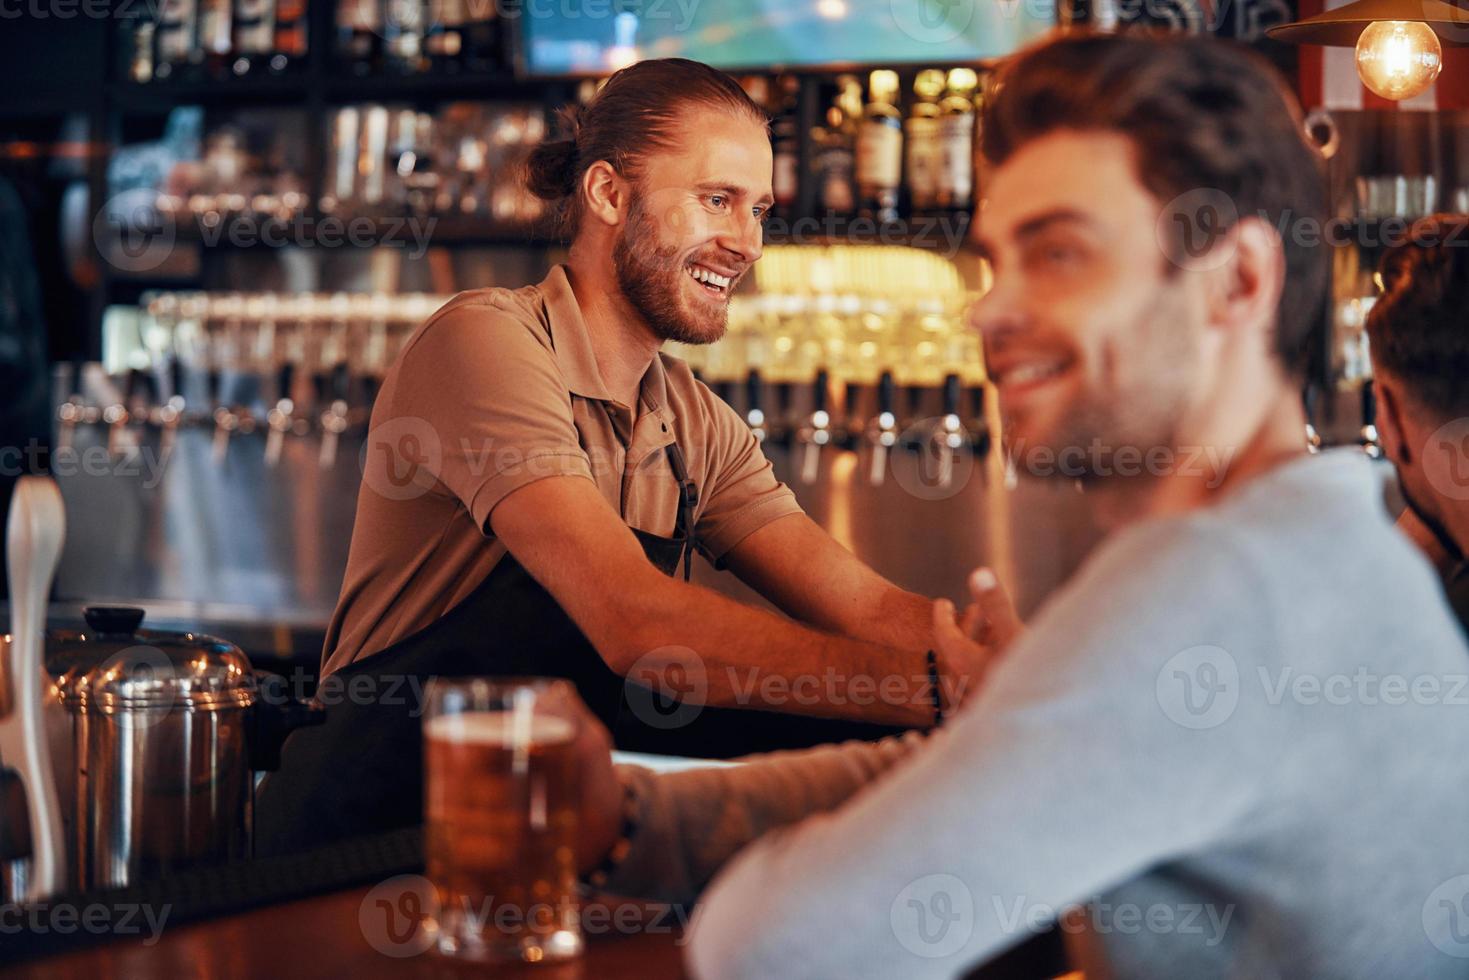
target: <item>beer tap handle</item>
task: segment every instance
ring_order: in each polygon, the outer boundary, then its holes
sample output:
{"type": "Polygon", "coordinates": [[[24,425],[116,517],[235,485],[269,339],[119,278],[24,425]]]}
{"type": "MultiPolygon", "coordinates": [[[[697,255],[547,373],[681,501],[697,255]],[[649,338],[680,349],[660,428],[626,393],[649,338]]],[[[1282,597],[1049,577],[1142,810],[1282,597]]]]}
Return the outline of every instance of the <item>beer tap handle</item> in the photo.
{"type": "Polygon", "coordinates": [[[871,446],[871,455],[869,469],[869,484],[880,487],[885,481],[889,454],[897,440],[897,424],[894,410],[896,389],[894,376],[891,371],[884,371],[879,378],[877,389],[877,414],[868,429],[868,440],[871,446]]]}
{"type": "Polygon", "coordinates": [[[1322,440],[1315,424],[1315,413],[1318,391],[1313,383],[1307,381],[1302,390],[1302,401],[1305,418],[1305,431],[1307,451],[1312,454],[1319,453],[1322,446],[1322,440]]]}
{"type": "Polygon", "coordinates": [[[342,398],[333,401],[330,407],[321,417],[323,435],[318,458],[318,465],[324,469],[332,468],[338,455],[340,436],[348,428],[348,402],[342,398]]]}
{"type": "Polygon", "coordinates": [[[813,387],[813,411],[807,423],[798,435],[802,458],[800,471],[802,482],[809,485],[815,482],[819,474],[821,448],[831,442],[830,417],[827,409],[828,401],[829,371],[822,369],[817,372],[813,387]]]}
{"type": "Polygon", "coordinates": [[[758,442],[764,442],[768,434],[766,415],[764,409],[764,383],[758,369],[751,369],[746,381],[746,421],[758,442]]]}
{"type": "Polygon", "coordinates": [[[793,397],[793,384],[787,380],[775,383],[776,401],[776,415],[769,428],[773,437],[777,439],[783,444],[789,445],[794,434],[793,427],[791,423],[791,413],[793,397]]]}
{"type": "Polygon", "coordinates": [[[184,392],[186,380],[185,365],[181,356],[176,352],[171,355],[169,362],[169,389],[170,401],[175,398],[187,400],[184,392]]]}
{"type": "Polygon", "coordinates": [[[285,360],[279,367],[277,378],[277,405],[283,402],[292,400],[292,388],[295,378],[296,365],[293,361],[285,360]]]}
{"type": "Polygon", "coordinates": [[[840,442],[842,448],[850,450],[857,448],[859,439],[859,421],[856,413],[860,397],[861,387],[857,381],[849,379],[844,383],[842,405],[843,421],[840,442]]]}
{"type": "Polygon", "coordinates": [[[283,450],[285,436],[293,426],[294,403],[290,396],[295,375],[295,364],[289,360],[281,364],[278,374],[278,399],[267,415],[268,430],[266,439],[265,458],[266,465],[272,467],[278,464],[283,450]]]}
{"type": "Polygon", "coordinates": [[[1362,424],[1360,438],[1360,443],[1367,455],[1375,459],[1381,457],[1382,453],[1378,431],[1375,425],[1376,406],[1373,378],[1364,379],[1361,389],[1361,410],[1362,424]]]}
{"type": "Polygon", "coordinates": [[[958,374],[951,373],[946,376],[943,383],[942,410],[945,416],[959,417],[962,389],[962,383],[958,374]]]}
{"type": "Polygon", "coordinates": [[[350,365],[345,361],[340,361],[331,368],[329,383],[329,395],[332,402],[340,401],[349,402],[352,383],[352,375],[350,365]]]}
{"type": "Polygon", "coordinates": [[[982,460],[987,457],[992,447],[992,439],[987,411],[988,385],[982,382],[971,386],[970,391],[972,408],[971,423],[974,450],[977,457],[982,460]]]}

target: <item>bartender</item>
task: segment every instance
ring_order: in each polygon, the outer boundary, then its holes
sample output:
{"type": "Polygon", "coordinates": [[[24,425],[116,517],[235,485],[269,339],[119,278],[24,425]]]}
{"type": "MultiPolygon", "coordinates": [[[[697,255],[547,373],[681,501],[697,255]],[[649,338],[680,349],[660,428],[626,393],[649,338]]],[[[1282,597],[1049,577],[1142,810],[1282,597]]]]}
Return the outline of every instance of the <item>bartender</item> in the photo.
{"type": "Polygon", "coordinates": [[[899,589],[865,566],[804,514],[739,416],[660,347],[667,341],[713,343],[725,333],[730,296],[761,254],[762,223],[772,203],[772,154],[765,114],[731,78],[700,63],[673,59],[642,62],[613,75],[592,102],[568,118],[569,137],[539,146],[530,162],[529,187],[560,210],[571,240],[569,259],[534,286],[472,290],[456,296],[410,336],[375,401],[344,587],[327,634],[323,668],[349,696],[330,705],[325,727],[296,733],[260,796],[256,828],[263,850],[280,850],[421,820],[418,681],[434,675],[533,674],[567,677],[624,747],[722,756],[930,725],[979,665],[930,660],[932,602],[899,589]],[[737,575],[791,618],[744,605],[687,581],[693,550],[737,575]],[[687,700],[672,712],[655,695],[671,693],[687,700]]]}

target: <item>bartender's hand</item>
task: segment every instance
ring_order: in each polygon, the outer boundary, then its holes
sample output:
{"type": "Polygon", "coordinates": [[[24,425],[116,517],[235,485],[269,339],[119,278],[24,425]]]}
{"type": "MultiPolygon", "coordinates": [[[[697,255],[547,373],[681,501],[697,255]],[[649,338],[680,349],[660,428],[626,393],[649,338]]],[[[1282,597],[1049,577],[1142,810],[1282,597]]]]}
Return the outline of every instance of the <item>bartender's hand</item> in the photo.
{"type": "Polygon", "coordinates": [[[616,841],[622,829],[622,815],[624,792],[611,759],[612,739],[606,727],[578,698],[578,735],[575,747],[580,791],[578,858],[578,872],[585,873],[595,869],[616,841]]]}
{"type": "Polygon", "coordinates": [[[946,685],[945,695],[961,702],[981,686],[987,669],[1014,641],[1025,629],[1015,609],[1012,600],[991,569],[979,568],[972,573],[967,582],[972,601],[959,616],[950,600],[940,599],[933,604],[933,622],[937,656],[941,673],[953,686],[946,685]]]}

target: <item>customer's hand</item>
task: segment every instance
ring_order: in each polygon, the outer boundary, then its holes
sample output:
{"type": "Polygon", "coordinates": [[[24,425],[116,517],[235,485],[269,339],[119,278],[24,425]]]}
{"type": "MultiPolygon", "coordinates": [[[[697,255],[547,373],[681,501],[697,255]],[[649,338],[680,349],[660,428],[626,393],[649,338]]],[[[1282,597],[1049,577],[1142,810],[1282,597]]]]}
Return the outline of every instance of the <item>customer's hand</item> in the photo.
{"type": "Polygon", "coordinates": [[[967,582],[972,601],[961,614],[957,614],[952,603],[943,599],[935,601],[933,608],[934,633],[946,707],[955,707],[981,686],[987,669],[1014,641],[1025,629],[1015,609],[1012,600],[991,569],[983,567],[972,572],[967,582]]]}
{"type": "Polygon", "coordinates": [[[579,872],[585,873],[596,868],[621,834],[624,792],[611,759],[612,740],[607,728],[577,697],[578,732],[575,748],[580,799],[577,861],[579,872]]]}

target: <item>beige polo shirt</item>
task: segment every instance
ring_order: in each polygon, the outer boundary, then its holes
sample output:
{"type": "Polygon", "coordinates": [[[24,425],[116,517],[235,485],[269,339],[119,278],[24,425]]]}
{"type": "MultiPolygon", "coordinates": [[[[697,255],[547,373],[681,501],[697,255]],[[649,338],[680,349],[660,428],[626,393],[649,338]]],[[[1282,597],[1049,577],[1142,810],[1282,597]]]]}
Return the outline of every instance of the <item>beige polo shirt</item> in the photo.
{"type": "Polygon", "coordinates": [[[541,284],[518,289],[492,288],[459,293],[413,333],[386,376],[374,407],[363,457],[363,476],[343,588],[325,639],[323,673],[375,653],[431,624],[480,585],[507,550],[493,536],[488,518],[498,502],[521,486],[555,475],[590,479],[628,525],[664,537],[675,533],[679,491],[664,448],[676,439],[699,491],[695,527],[701,551],[715,562],[749,534],[777,518],[801,511],[792,492],[778,480],[745,422],[674,357],[659,355],[642,378],[638,412],[613,401],[605,388],[564,266],[555,266],[541,284]]]}

